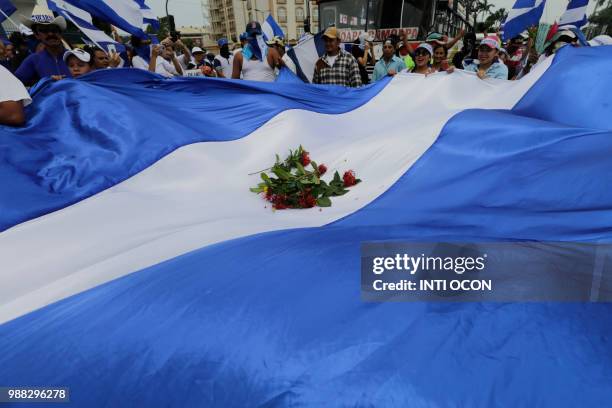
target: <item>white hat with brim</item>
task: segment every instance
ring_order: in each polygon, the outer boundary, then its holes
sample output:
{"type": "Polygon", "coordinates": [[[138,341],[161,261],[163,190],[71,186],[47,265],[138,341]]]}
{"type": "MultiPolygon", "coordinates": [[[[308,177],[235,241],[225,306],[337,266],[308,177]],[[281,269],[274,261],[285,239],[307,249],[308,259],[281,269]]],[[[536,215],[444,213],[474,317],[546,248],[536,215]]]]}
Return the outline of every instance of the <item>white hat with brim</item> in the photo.
{"type": "Polygon", "coordinates": [[[89,63],[91,59],[91,55],[87,52],[79,48],[74,48],[76,49],[66,51],[63,56],[64,63],[68,61],[66,60],[72,55],[76,57],[78,59],[83,62],[89,63]]]}
{"type": "Polygon", "coordinates": [[[38,5],[33,8],[31,19],[24,16],[20,16],[21,21],[26,27],[31,28],[36,25],[55,25],[60,28],[61,32],[65,30],[67,25],[65,19],[61,16],[55,17],[52,12],[48,8],[38,5]]]}
{"type": "Polygon", "coordinates": [[[607,35],[598,35],[588,42],[590,46],[612,45],[612,37],[611,37],[607,35]]]}
{"type": "Polygon", "coordinates": [[[425,42],[420,44],[419,44],[415,51],[419,49],[423,49],[427,51],[430,55],[431,57],[433,54],[433,47],[429,44],[425,42]]]}

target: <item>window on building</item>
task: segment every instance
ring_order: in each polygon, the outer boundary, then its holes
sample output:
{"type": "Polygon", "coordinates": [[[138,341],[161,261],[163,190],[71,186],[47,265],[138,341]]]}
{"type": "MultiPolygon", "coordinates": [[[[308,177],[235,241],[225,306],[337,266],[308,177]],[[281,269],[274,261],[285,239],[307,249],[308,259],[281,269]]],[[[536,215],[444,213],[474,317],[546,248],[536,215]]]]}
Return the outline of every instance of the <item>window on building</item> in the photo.
{"type": "Polygon", "coordinates": [[[295,0],[295,4],[304,4],[304,0],[295,0]]]}
{"type": "Polygon", "coordinates": [[[286,0],[277,0],[277,4],[286,4],[286,0]]]}
{"type": "Polygon", "coordinates": [[[296,32],[299,39],[304,33],[304,27],[300,26],[299,26],[297,27],[296,28],[296,32]]]}
{"type": "Polygon", "coordinates": [[[319,11],[318,7],[314,7],[312,10],[312,16],[314,19],[318,19],[319,15],[319,11]]]}
{"type": "Polygon", "coordinates": [[[278,7],[277,12],[278,18],[280,23],[286,23],[287,21],[287,12],[285,7],[278,7]]]}
{"type": "Polygon", "coordinates": [[[295,12],[296,17],[296,21],[298,21],[299,22],[304,20],[304,9],[301,7],[296,7],[295,12]]]}

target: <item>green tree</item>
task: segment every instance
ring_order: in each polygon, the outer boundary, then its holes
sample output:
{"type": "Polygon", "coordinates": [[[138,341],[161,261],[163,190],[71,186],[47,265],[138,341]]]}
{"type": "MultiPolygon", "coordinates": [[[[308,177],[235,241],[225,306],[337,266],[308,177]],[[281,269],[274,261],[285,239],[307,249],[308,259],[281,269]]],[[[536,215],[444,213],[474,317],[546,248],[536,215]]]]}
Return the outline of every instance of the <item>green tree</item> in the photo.
{"type": "Polygon", "coordinates": [[[590,16],[589,20],[591,24],[595,25],[595,28],[591,31],[594,35],[605,34],[612,35],[612,4],[609,2],[607,7],[590,16]]]}

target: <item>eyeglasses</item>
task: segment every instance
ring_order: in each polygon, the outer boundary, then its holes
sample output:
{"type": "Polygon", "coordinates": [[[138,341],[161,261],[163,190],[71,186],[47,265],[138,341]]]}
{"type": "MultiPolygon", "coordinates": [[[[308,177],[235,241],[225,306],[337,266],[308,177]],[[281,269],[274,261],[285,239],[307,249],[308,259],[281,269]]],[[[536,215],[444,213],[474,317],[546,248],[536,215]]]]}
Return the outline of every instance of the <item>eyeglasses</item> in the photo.
{"type": "Polygon", "coordinates": [[[37,32],[46,34],[49,33],[59,34],[61,32],[58,26],[50,25],[48,26],[41,26],[37,27],[37,32]]]}

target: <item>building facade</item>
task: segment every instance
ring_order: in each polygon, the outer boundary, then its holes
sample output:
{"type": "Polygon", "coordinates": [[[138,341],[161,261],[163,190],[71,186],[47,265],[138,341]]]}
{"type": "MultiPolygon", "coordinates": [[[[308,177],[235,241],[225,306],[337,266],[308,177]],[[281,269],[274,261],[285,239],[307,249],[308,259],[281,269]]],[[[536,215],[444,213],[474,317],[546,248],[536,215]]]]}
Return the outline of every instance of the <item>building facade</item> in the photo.
{"type": "Polygon", "coordinates": [[[244,31],[247,23],[253,19],[262,23],[270,13],[285,33],[285,38],[290,41],[299,39],[305,31],[304,19],[310,17],[311,24],[311,31],[316,31],[318,24],[318,9],[315,3],[306,0],[209,0],[210,20],[213,35],[216,39],[226,37],[237,43],[240,34],[244,31]]]}

